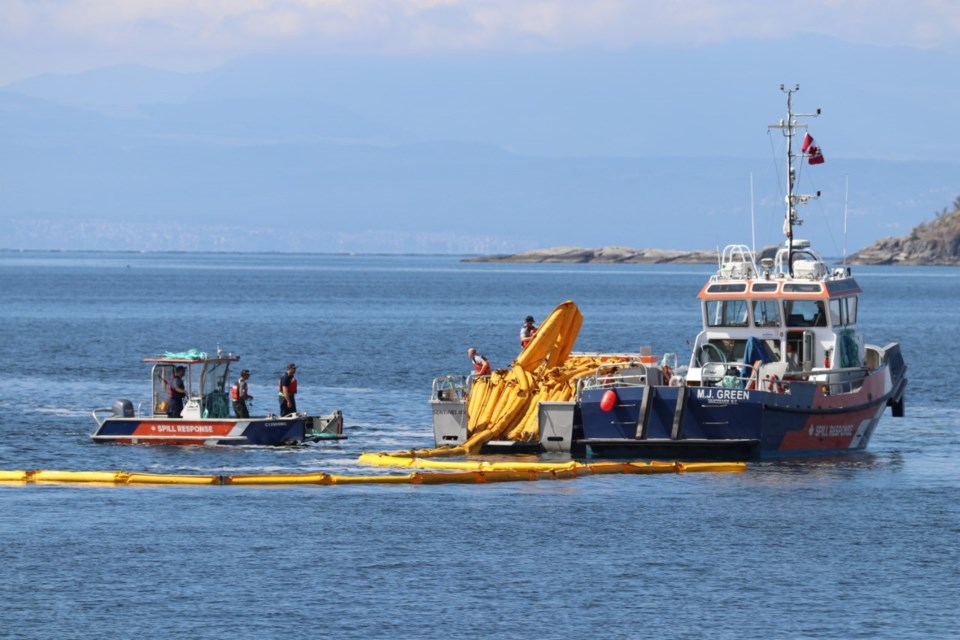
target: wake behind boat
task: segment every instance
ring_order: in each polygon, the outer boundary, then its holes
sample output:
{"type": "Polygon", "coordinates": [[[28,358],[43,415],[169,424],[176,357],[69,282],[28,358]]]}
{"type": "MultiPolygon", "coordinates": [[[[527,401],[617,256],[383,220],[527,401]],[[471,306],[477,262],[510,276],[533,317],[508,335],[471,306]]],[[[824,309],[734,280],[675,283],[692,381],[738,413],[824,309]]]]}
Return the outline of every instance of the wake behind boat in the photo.
{"type": "MultiPolygon", "coordinates": [[[[824,158],[808,133],[798,152],[794,152],[794,137],[807,127],[792,110],[793,89],[783,89],[787,96],[787,117],[774,126],[786,137],[787,187],[784,227],[785,244],[772,255],[759,258],[745,245],[730,245],[721,253],[718,270],[698,292],[703,327],[695,339],[688,366],[676,367],[676,356],[590,354],[596,363],[589,374],[576,374],[571,400],[542,402],[543,394],[565,375],[554,358],[553,369],[528,367],[523,350],[518,358],[520,388],[537,400],[525,408],[509,390],[487,395],[508,398],[510,412],[482,407],[483,416],[518,415],[537,421],[540,448],[608,458],[636,457],[684,460],[760,459],[834,454],[865,450],[887,405],[895,417],[903,416],[907,368],[897,342],[882,347],[866,343],[858,324],[860,287],[847,266],[832,268],[804,241],[794,239],[794,226],[801,223],[796,208],[815,196],[795,194],[797,160],[820,165],[824,158]]],[[[517,445],[502,440],[502,433],[530,434],[528,430],[481,419],[475,429],[486,429],[486,437],[469,430],[478,419],[466,410],[472,385],[449,383],[445,389],[435,384],[432,402],[436,445],[483,443],[487,451],[517,445]]],[[[571,325],[577,322],[557,318],[552,324],[571,325]]],[[[565,337],[571,347],[576,335],[565,337]]]]}
{"type": "Polygon", "coordinates": [[[112,407],[93,409],[93,416],[98,428],[90,437],[97,443],[177,445],[294,445],[312,441],[344,439],[342,413],[338,410],[322,417],[299,413],[283,416],[272,414],[242,418],[230,416],[230,365],[240,360],[239,356],[222,353],[218,347],[216,356],[194,351],[143,359],[151,365],[151,398],[134,409],[133,403],[126,399],[117,400],[112,407]],[[185,389],[183,407],[178,416],[170,415],[173,398],[171,391],[177,369],[182,367],[185,372],[182,378],[185,389]]]}

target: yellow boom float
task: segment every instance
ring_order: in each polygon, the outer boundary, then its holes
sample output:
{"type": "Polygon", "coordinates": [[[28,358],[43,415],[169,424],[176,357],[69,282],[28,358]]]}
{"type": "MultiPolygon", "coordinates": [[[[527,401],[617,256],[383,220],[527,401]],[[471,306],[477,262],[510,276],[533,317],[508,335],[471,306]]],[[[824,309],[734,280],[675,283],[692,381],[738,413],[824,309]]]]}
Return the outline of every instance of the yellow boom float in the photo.
{"type": "Polygon", "coordinates": [[[379,466],[399,466],[409,468],[443,469],[432,473],[417,471],[403,475],[377,475],[361,476],[326,474],[196,475],[134,473],[115,471],[0,470],[0,484],[56,484],[73,483],[109,485],[227,485],[247,486],[264,485],[421,484],[480,483],[569,479],[601,474],[649,474],[711,472],[743,472],[747,466],[743,463],[609,462],[586,464],[573,461],[562,463],[491,462],[477,461],[440,461],[388,456],[384,454],[365,454],[360,457],[361,463],[379,466]]]}

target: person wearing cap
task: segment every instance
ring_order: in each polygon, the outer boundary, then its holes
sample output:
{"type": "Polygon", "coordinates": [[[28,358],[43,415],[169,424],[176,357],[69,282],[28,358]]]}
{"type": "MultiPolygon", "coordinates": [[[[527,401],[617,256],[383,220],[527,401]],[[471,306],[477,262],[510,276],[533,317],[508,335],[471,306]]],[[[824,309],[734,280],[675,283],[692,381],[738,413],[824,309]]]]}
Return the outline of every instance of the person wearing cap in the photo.
{"type": "Polygon", "coordinates": [[[231,397],[235,414],[237,418],[250,418],[246,402],[253,399],[253,396],[249,394],[248,385],[248,380],[251,372],[247,369],[243,369],[237,382],[231,388],[231,397]]]}
{"type": "Polygon", "coordinates": [[[184,400],[187,394],[184,384],[183,377],[186,369],[183,365],[175,367],[172,379],[168,387],[169,399],[167,413],[168,417],[173,418],[180,418],[184,407],[184,400]]]}
{"type": "Polygon", "coordinates": [[[279,401],[280,415],[285,416],[297,413],[296,403],[297,383],[295,375],[297,367],[293,362],[287,365],[284,375],[279,380],[279,401]]]}
{"type": "Polygon", "coordinates": [[[520,330],[520,340],[521,348],[526,347],[533,338],[538,328],[535,324],[533,316],[527,316],[520,330]]]}

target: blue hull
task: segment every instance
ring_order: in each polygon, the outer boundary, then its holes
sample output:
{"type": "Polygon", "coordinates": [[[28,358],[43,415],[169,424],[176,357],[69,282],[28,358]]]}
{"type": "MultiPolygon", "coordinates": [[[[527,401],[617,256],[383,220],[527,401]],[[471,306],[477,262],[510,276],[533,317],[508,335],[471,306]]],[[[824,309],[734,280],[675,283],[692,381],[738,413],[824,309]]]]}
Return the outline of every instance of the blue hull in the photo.
{"type": "Polygon", "coordinates": [[[842,398],[826,396],[816,384],[793,384],[789,393],[710,387],[650,387],[624,387],[616,388],[616,404],[606,412],[600,404],[606,389],[584,390],[579,408],[583,439],[579,442],[595,457],[616,458],[636,457],[699,460],[763,459],[844,453],[865,449],[888,399],[874,381],[865,385],[862,391],[842,398]]]}
{"type": "Polygon", "coordinates": [[[300,417],[286,418],[228,419],[200,420],[157,418],[127,418],[113,417],[105,420],[91,437],[94,441],[102,443],[172,445],[194,445],[271,446],[297,444],[308,440],[307,421],[313,419],[300,417]]]}

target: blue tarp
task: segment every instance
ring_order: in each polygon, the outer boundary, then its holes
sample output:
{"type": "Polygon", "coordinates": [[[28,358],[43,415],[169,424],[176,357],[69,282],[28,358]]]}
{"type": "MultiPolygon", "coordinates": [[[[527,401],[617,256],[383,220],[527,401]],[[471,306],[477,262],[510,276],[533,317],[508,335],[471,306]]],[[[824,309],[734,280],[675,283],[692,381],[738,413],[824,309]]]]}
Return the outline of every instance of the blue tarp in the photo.
{"type": "Polygon", "coordinates": [[[752,367],[755,362],[767,363],[774,362],[768,351],[764,342],[754,337],[750,337],[747,341],[745,346],[743,359],[744,365],[741,369],[740,374],[743,379],[752,374],[752,367]]]}

